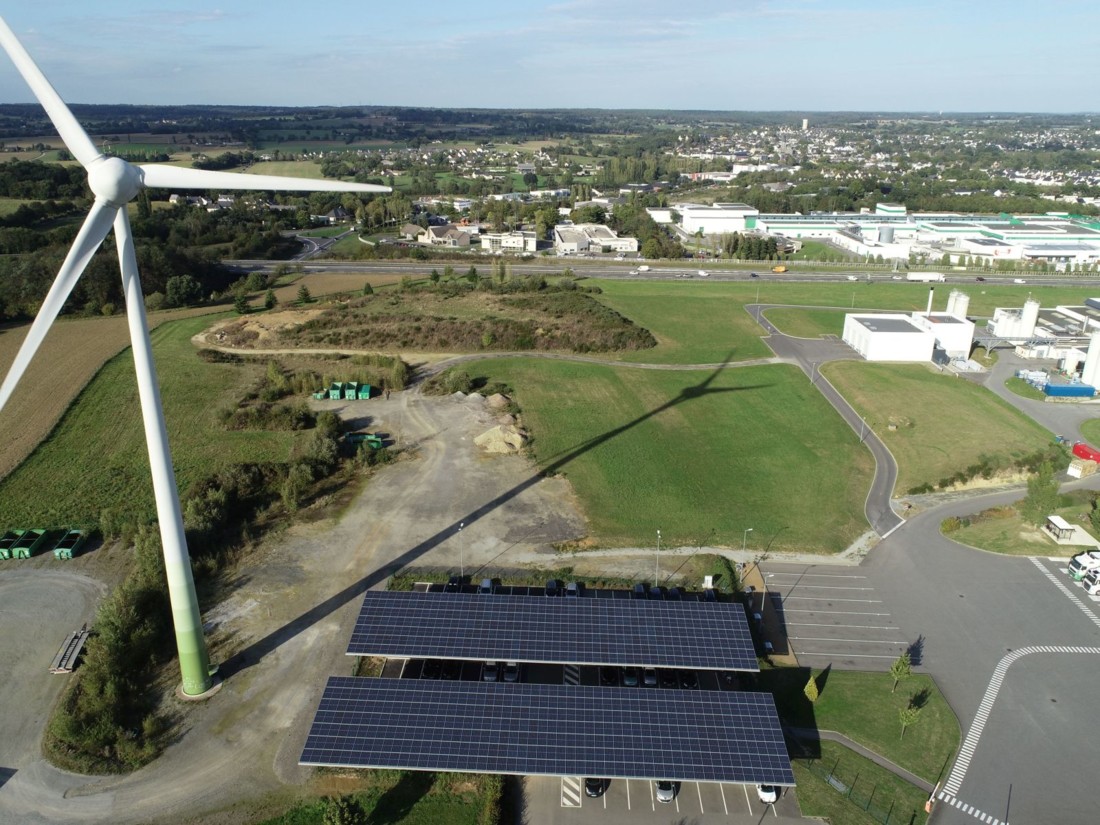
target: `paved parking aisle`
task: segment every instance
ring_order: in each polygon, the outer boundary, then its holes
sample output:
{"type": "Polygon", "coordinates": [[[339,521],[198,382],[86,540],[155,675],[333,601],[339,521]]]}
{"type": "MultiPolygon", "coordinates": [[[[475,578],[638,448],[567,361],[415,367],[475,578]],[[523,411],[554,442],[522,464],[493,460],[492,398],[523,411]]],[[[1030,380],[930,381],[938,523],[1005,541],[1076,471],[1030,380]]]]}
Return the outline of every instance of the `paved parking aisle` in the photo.
{"type": "Polygon", "coordinates": [[[829,665],[846,669],[886,671],[897,657],[909,649],[915,664],[919,664],[919,643],[907,638],[894,621],[883,600],[879,598],[869,578],[853,568],[824,565],[776,564],[767,564],[763,571],[770,607],[800,664],[817,668],[829,665]]]}
{"type": "Polygon", "coordinates": [[[652,782],[637,780],[613,780],[600,798],[591,798],[583,795],[583,777],[527,777],[523,780],[525,797],[525,821],[530,825],[556,825],[560,823],[605,823],[609,825],[634,825],[638,822],[661,823],[687,821],[701,825],[708,823],[724,823],[728,825],[759,825],[764,822],[777,824],[803,822],[793,788],[784,788],[776,805],[766,806],[758,801],[754,787],[734,784],[680,782],[677,794],[672,803],[657,803],[652,782]]]}
{"type": "Polygon", "coordinates": [[[1076,603],[1092,620],[1100,628],[1100,594],[1090,595],[1085,591],[1083,582],[1073,580],[1069,573],[1068,566],[1069,560],[1065,558],[1029,557],[1033,564],[1054,584],[1059,587],[1070,601],[1076,603]]]}

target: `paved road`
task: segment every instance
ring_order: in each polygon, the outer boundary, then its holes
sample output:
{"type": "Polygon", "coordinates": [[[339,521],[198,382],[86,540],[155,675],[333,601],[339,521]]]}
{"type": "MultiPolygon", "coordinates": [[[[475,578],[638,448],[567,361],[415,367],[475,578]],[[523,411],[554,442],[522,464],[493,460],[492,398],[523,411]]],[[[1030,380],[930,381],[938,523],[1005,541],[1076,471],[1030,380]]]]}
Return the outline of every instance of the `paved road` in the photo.
{"type": "Polygon", "coordinates": [[[891,502],[897,477],[897,466],[892,454],[836,389],[820,374],[820,365],[825,362],[839,360],[857,360],[859,356],[843,342],[836,339],[803,339],[784,335],[767,319],[766,312],[770,305],[748,304],[745,308],[760,324],[767,334],[763,339],[781,360],[797,364],[870,450],[876,462],[876,471],[865,502],[865,514],[868,522],[879,536],[886,536],[905,521],[892,510],[891,502]]]}
{"type": "Polygon", "coordinates": [[[985,387],[1055,434],[1061,434],[1071,441],[1085,440],[1080,428],[1082,423],[1100,416],[1100,402],[1056,403],[1026,399],[1006,388],[1005,383],[1020,368],[1036,369],[1044,367],[1056,367],[1056,361],[1024,360],[1011,351],[998,351],[998,361],[986,376],[983,383],[985,387]]]}

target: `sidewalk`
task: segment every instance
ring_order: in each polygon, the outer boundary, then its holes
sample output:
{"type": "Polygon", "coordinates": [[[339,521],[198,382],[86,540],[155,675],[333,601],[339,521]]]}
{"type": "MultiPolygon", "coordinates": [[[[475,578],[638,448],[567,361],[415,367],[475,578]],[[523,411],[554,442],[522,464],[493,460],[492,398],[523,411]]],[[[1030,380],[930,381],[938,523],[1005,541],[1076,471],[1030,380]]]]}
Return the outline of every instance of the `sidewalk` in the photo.
{"type": "Polygon", "coordinates": [[[839,743],[896,775],[904,780],[930,794],[935,790],[933,785],[875,752],[855,742],[842,734],[833,731],[794,727],[786,729],[788,733],[799,739],[806,740],[826,740],[839,743]]]}

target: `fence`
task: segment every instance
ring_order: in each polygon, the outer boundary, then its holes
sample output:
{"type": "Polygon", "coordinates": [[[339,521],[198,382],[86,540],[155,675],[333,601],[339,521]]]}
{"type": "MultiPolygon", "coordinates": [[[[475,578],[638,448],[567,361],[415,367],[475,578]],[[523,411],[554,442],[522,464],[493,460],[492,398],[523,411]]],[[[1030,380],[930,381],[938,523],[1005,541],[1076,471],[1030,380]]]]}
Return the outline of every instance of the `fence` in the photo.
{"type": "Polygon", "coordinates": [[[831,768],[818,759],[809,759],[802,763],[806,769],[824,781],[854,805],[865,812],[872,818],[883,825],[913,825],[919,821],[924,821],[918,811],[899,804],[895,800],[875,799],[876,784],[871,786],[870,790],[856,789],[859,782],[859,774],[843,779],[838,775],[839,759],[834,762],[831,768]]]}

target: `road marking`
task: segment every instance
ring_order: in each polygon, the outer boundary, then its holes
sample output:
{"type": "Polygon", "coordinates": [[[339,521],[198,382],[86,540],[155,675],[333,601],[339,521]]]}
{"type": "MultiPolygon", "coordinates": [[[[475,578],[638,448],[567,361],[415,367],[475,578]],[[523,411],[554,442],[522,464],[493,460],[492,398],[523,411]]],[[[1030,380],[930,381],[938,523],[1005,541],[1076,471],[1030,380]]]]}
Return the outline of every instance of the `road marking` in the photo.
{"type": "Polygon", "coordinates": [[[881,604],[882,600],[859,599],[855,599],[811,597],[801,596],[787,596],[784,600],[812,600],[817,601],[840,602],[871,603],[881,604]]]}
{"type": "Polygon", "coordinates": [[[815,589],[852,590],[867,591],[873,591],[874,587],[847,586],[837,585],[819,585],[799,583],[799,584],[792,586],[792,590],[804,588],[815,589]]]}
{"type": "Polygon", "coordinates": [[[566,808],[580,808],[582,803],[581,794],[581,779],[578,777],[562,777],[561,782],[561,807],[566,808]]]}
{"type": "Polygon", "coordinates": [[[897,656],[876,654],[858,654],[843,652],[821,651],[810,651],[800,651],[799,655],[823,657],[852,658],[875,658],[888,659],[895,660],[897,656]]]}
{"type": "Polygon", "coordinates": [[[801,573],[782,571],[769,571],[769,575],[780,575],[793,576],[801,578],[812,577],[834,578],[855,579],[867,580],[868,576],[858,575],[836,574],[823,574],[801,573]]]}
{"type": "Polygon", "coordinates": [[[751,801],[748,794],[747,785],[742,785],[743,788],[750,817],[753,813],[751,805],[751,801]]]}
{"type": "Polygon", "coordinates": [[[833,642],[842,643],[876,644],[899,645],[905,645],[905,641],[891,640],[873,640],[851,639],[843,639],[824,637],[810,637],[788,636],[788,640],[833,642]]]}
{"type": "Polygon", "coordinates": [[[899,628],[892,626],[873,626],[853,625],[826,623],[798,623],[788,622],[786,626],[791,627],[803,626],[812,627],[829,627],[836,628],[859,629],[892,630],[899,630],[899,628]]]}
{"type": "Polygon", "coordinates": [[[988,825],[1008,825],[1008,821],[1002,821],[994,817],[979,810],[972,805],[968,805],[952,795],[945,792],[940,792],[937,798],[951,805],[962,812],[971,816],[988,825]]]}
{"type": "Polygon", "coordinates": [[[626,781],[627,801],[628,811],[632,810],[631,809],[630,783],[629,778],[626,781]]]}
{"type": "Polygon", "coordinates": [[[724,792],[724,783],[718,783],[722,799],[724,811],[727,816],[729,815],[729,811],[727,803],[724,792]]]}
{"type": "Polygon", "coordinates": [[[804,612],[808,613],[830,615],[849,615],[872,616],[890,616],[890,613],[885,613],[858,611],[831,611],[812,609],[785,608],[783,612],[787,613],[804,612]]]}
{"type": "Polygon", "coordinates": [[[941,798],[948,796],[954,797],[958,793],[1009,667],[1016,661],[1024,656],[1034,653],[1079,653],[1100,655],[1100,647],[1050,646],[1030,646],[1013,651],[1003,656],[995,669],[973,722],[960,749],[950,774],[944,786],[941,798]]]}
{"type": "Polygon", "coordinates": [[[700,783],[696,782],[697,792],[699,800],[701,814],[705,813],[701,791],[701,787],[700,783]]]}
{"type": "Polygon", "coordinates": [[[1088,607],[1060,580],[1053,575],[1050,570],[1045,567],[1037,557],[1030,557],[1033,564],[1075,604],[1081,609],[1098,628],[1100,628],[1100,616],[1098,616],[1088,607]]]}
{"type": "Polygon", "coordinates": [[[563,665],[563,684],[572,685],[576,686],[580,684],[581,671],[579,666],[569,664],[563,665]]]}

